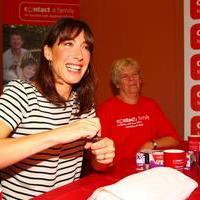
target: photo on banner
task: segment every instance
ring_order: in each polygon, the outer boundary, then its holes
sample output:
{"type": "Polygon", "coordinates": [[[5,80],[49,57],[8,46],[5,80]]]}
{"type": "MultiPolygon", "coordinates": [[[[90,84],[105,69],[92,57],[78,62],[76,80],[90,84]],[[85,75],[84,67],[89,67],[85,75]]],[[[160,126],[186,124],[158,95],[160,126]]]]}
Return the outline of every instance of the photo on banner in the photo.
{"type": "Polygon", "coordinates": [[[39,61],[42,42],[46,35],[49,27],[53,23],[59,18],[66,17],[79,18],[79,0],[30,0],[24,0],[26,1],[18,0],[12,0],[12,2],[7,0],[3,0],[2,4],[3,6],[3,48],[3,85],[7,84],[10,80],[17,79],[32,80],[32,79],[36,73],[39,66],[39,61]]]}
{"type": "Polygon", "coordinates": [[[38,67],[40,52],[40,47],[48,28],[47,26],[43,26],[21,25],[3,25],[3,79],[3,83],[5,84],[14,79],[20,79],[31,80],[34,76],[37,71],[38,67]]]}

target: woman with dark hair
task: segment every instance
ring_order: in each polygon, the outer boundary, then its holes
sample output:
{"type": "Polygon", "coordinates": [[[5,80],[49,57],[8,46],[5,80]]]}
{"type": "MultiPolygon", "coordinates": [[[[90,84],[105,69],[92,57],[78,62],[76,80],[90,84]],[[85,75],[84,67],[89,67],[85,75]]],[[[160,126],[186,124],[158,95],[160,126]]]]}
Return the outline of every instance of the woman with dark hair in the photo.
{"type": "MultiPolygon", "coordinates": [[[[51,102],[57,104],[65,104],[65,99],[60,95],[58,93],[55,87],[55,78],[51,67],[53,60],[49,59],[48,57],[50,53],[48,48],[52,48],[56,42],[60,45],[61,44],[71,46],[69,45],[74,45],[65,41],[74,40],[79,34],[84,32],[84,44],[83,48],[85,48],[88,53],[92,56],[93,48],[93,37],[92,33],[87,24],[86,24],[77,20],[76,21],[69,19],[64,21],[60,20],[51,30],[47,36],[44,42],[41,54],[41,60],[40,67],[36,81],[37,84],[40,88],[43,95],[51,102]]],[[[80,111],[79,109],[80,114],[86,111],[92,107],[93,103],[94,81],[95,81],[94,76],[94,72],[92,64],[90,59],[87,69],[87,71],[83,76],[80,82],[75,83],[74,87],[71,89],[77,92],[78,98],[80,102],[80,111]]],[[[67,65],[64,62],[65,68],[67,68],[67,65]]],[[[71,70],[76,70],[72,68],[71,68],[71,70]]],[[[78,71],[80,69],[76,69],[78,71]]]]}
{"type": "Polygon", "coordinates": [[[100,127],[99,119],[95,117],[94,101],[93,94],[95,85],[94,72],[91,60],[93,49],[93,36],[87,24],[80,20],[69,18],[64,18],[59,20],[52,27],[44,42],[42,49],[40,65],[36,77],[32,82],[23,80],[13,80],[5,87],[0,99],[0,169],[1,167],[0,176],[4,199],[29,199],[55,188],[76,180],[80,178],[83,160],[83,153],[85,149],[91,152],[91,166],[96,170],[105,170],[111,165],[115,154],[115,148],[112,140],[107,138],[103,138],[93,143],[91,139],[99,135],[100,127]]]}

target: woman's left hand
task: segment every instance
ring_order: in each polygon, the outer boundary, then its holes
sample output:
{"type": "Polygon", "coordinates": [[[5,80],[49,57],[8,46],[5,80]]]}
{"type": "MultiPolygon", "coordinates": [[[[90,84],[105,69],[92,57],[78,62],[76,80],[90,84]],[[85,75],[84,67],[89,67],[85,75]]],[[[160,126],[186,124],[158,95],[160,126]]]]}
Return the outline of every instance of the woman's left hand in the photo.
{"type": "Polygon", "coordinates": [[[112,164],[115,156],[115,148],[113,140],[110,139],[105,137],[106,138],[101,138],[97,141],[93,143],[88,144],[87,143],[85,147],[86,149],[90,148],[91,149],[91,153],[94,155],[96,162],[103,164],[112,164]]]}

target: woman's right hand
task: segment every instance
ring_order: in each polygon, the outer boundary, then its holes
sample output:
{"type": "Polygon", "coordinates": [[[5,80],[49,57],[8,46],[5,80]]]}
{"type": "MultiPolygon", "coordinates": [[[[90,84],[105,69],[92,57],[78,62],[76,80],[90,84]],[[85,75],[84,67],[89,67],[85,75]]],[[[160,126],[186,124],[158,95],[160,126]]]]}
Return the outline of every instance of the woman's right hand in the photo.
{"type": "Polygon", "coordinates": [[[57,129],[57,130],[60,133],[57,139],[60,140],[58,143],[66,143],[70,142],[83,138],[90,139],[94,137],[100,130],[101,127],[100,124],[99,118],[95,117],[96,118],[88,118],[80,119],[76,121],[70,123],[57,129]]]}

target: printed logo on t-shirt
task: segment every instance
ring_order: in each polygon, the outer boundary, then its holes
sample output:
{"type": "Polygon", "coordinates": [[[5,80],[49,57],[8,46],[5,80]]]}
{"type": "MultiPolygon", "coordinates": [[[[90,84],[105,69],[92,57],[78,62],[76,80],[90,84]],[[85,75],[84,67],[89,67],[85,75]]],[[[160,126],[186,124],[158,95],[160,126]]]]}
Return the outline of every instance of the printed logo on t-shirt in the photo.
{"type": "Polygon", "coordinates": [[[147,115],[135,116],[137,117],[132,117],[117,119],[116,122],[117,126],[120,127],[130,128],[139,127],[144,125],[144,121],[146,121],[150,119],[149,115],[145,114],[147,115]]]}

